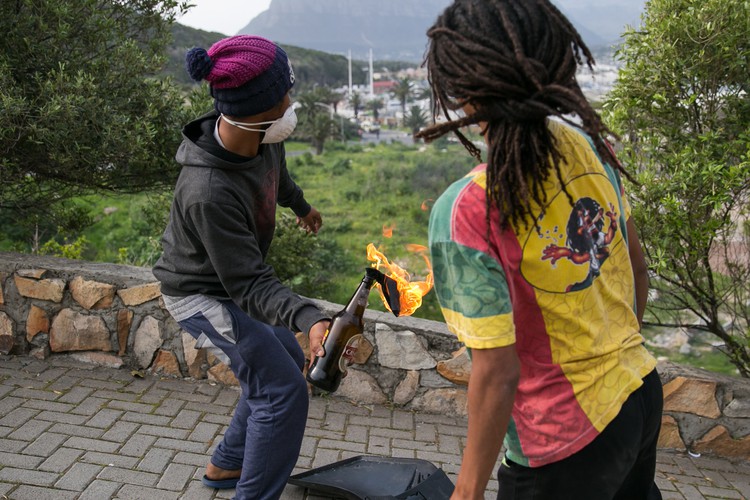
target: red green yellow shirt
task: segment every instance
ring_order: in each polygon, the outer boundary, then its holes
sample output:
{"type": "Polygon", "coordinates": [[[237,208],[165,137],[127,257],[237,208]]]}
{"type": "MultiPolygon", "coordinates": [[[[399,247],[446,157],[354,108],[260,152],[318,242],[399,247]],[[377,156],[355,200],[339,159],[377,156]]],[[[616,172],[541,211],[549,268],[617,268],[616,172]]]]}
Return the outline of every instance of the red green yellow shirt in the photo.
{"type": "Polygon", "coordinates": [[[629,257],[625,222],[631,211],[616,171],[601,161],[587,136],[573,128],[551,120],[549,126],[563,159],[561,170],[568,197],[554,173],[545,183],[546,205],[533,207],[538,227],[500,229],[492,216],[488,231],[486,211],[486,165],[481,165],[446,189],[431,211],[429,234],[435,289],[448,327],[470,349],[485,349],[515,345],[522,367],[510,425],[504,442],[510,459],[523,465],[536,467],[564,459],[585,447],[614,419],[627,397],[642,384],[642,378],[656,367],[656,360],[645,350],[636,315],[633,271],[629,257]]]}

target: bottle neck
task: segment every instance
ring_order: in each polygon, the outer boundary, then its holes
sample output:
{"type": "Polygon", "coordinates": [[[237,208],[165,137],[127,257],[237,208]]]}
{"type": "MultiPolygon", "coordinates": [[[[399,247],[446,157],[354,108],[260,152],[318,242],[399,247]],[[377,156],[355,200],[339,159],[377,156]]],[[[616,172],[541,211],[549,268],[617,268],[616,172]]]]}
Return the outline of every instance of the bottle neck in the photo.
{"type": "Polygon", "coordinates": [[[373,278],[367,275],[362,280],[357,289],[345,308],[346,312],[358,316],[363,316],[365,310],[367,306],[369,294],[371,288],[375,282],[373,278]]]}

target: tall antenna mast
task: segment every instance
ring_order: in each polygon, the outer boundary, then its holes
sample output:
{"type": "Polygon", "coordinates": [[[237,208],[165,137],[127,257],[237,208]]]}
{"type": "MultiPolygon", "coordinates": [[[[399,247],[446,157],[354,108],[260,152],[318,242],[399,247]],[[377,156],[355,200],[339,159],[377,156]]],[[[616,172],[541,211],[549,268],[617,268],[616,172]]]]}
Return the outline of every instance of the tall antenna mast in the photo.
{"type": "Polygon", "coordinates": [[[370,97],[374,97],[374,88],[373,65],[373,53],[371,48],[370,47],[369,54],[369,79],[370,93],[370,97]]]}

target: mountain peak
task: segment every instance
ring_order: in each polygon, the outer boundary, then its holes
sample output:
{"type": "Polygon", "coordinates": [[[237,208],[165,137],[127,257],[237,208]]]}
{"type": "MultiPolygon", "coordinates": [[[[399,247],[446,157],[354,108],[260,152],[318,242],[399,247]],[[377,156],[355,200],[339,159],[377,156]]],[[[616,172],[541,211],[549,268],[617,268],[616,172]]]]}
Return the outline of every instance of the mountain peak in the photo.
{"type": "MultiPolygon", "coordinates": [[[[269,8],[250,21],[239,33],[264,36],[282,44],[293,45],[338,54],[345,54],[350,50],[355,58],[365,59],[371,48],[378,59],[390,59],[414,61],[422,60],[427,44],[426,31],[446,6],[450,4],[450,0],[381,0],[374,2],[358,0],[272,0],[269,8]]],[[[570,18],[586,42],[592,48],[617,42],[626,24],[637,25],[646,0],[556,0],[555,4],[570,18]]]]}

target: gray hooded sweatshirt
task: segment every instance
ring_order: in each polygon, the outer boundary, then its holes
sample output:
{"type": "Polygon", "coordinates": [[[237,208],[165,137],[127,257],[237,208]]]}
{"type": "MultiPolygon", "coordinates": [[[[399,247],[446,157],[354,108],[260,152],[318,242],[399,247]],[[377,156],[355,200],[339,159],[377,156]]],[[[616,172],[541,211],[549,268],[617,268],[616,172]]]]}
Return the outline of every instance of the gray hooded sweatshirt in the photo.
{"type": "Polygon", "coordinates": [[[283,325],[294,331],[308,333],[313,324],[328,317],[310,301],[302,298],[280,283],[271,267],[264,262],[275,231],[276,205],[291,208],[298,217],[306,216],[311,209],[302,192],[287,172],[283,143],[262,145],[256,157],[248,158],[231,153],[220,146],[212,136],[218,114],[212,112],[188,124],[183,130],[183,139],[175,158],[183,166],[176,185],[168,224],[162,238],[163,254],[152,270],[161,285],[162,294],[177,297],[201,294],[222,299],[231,299],[253,318],[271,325],[283,325]]]}

